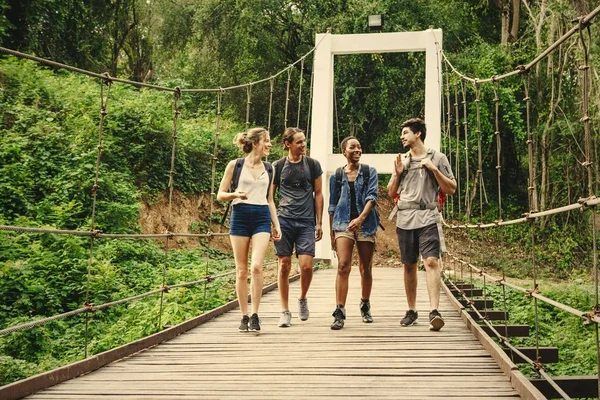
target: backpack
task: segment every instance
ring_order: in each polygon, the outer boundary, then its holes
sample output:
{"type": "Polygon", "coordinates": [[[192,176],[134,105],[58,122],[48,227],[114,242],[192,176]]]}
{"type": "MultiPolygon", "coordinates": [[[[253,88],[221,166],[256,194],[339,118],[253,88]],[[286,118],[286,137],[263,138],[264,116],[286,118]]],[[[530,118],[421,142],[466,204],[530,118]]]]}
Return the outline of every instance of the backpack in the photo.
{"type": "MultiPolygon", "coordinates": [[[[281,181],[281,174],[287,157],[283,157],[278,160],[274,162],[275,166],[275,174],[274,183],[279,189],[281,181]]],[[[312,158],[304,156],[306,158],[309,168],[311,176],[311,183],[313,187],[313,193],[314,191],[314,183],[316,171],[316,161],[312,158]]]]}
{"type": "MultiPolygon", "coordinates": [[[[438,188],[437,181],[430,170],[426,168],[426,172],[432,179],[433,184],[437,187],[437,201],[433,203],[426,204],[421,201],[421,208],[423,205],[427,208],[431,208],[435,205],[441,213],[443,204],[447,196],[438,188]]],[[[400,186],[403,179],[408,173],[410,169],[411,159],[411,155],[409,151],[402,157],[403,171],[400,177],[400,186]]],[[[398,210],[398,203],[400,200],[400,195],[401,194],[397,193],[393,200],[394,202],[394,207],[389,215],[388,220],[392,220],[398,210]]],[[[424,159],[428,158],[433,161],[436,151],[433,149],[428,149],[424,159]]],[[[418,167],[413,167],[413,169],[421,168],[425,168],[420,166],[418,167]]]]}
{"type": "MultiPolygon", "coordinates": [[[[231,184],[229,192],[234,193],[238,186],[241,173],[243,166],[245,162],[245,158],[238,158],[235,165],[231,184]]],[[[273,178],[273,168],[271,163],[264,161],[262,161],[266,171],[269,177],[269,182],[271,182],[273,178]]],[[[221,220],[221,225],[224,225],[230,210],[232,201],[229,201],[226,208],[225,212],[221,220]]],[[[269,190],[270,190],[271,183],[268,184],[266,195],[268,199],[269,190]]]]}
{"type": "MultiPolygon", "coordinates": [[[[341,194],[342,177],[343,173],[344,167],[337,167],[335,174],[335,184],[337,200],[339,202],[341,194]]],[[[365,164],[360,164],[361,172],[362,170],[363,180],[365,183],[362,190],[366,190],[367,184],[370,179],[370,169],[369,165],[365,164]]],[[[379,216],[378,210],[374,206],[372,210],[379,216]]],[[[379,226],[383,231],[386,228],[379,222],[379,226]]]]}

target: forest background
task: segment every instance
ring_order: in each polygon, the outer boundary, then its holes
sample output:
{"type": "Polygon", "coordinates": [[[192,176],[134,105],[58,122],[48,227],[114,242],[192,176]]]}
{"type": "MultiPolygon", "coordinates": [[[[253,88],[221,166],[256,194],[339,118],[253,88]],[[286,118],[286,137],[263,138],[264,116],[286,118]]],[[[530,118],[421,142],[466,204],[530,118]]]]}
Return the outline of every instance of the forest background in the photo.
{"type": "MultiPolygon", "coordinates": [[[[367,15],[384,14],[384,32],[414,31],[440,27],[444,33],[444,53],[457,69],[471,76],[486,78],[526,64],[573,26],[573,21],[598,6],[599,1],[571,0],[524,1],[512,0],[329,0],[0,0],[0,39],[2,46],[90,71],[144,83],[183,88],[215,88],[241,85],[271,76],[299,59],[314,47],[316,33],[368,33],[367,15]]],[[[4,55],[0,60],[0,224],[89,231],[98,139],[101,81],[4,55]]],[[[167,284],[200,279],[208,273],[233,270],[229,252],[211,247],[204,241],[176,243],[166,262],[163,242],[102,240],[96,243],[88,282],[89,238],[70,236],[0,232],[0,329],[82,307],[89,291],[93,305],[108,302],[161,287],[164,269],[167,284]]],[[[100,169],[95,228],[107,233],[138,233],[148,231],[147,209],[165,203],[172,145],[174,94],[113,83],[108,101],[100,169]]],[[[424,55],[419,53],[335,56],[335,142],[351,133],[359,138],[367,153],[399,152],[398,125],[407,118],[421,115],[424,96],[424,55]]],[[[587,195],[585,170],[582,166],[581,81],[582,48],[576,36],[531,72],[532,124],[541,210],[569,204],[587,195]]],[[[230,139],[245,128],[248,92],[244,89],[222,93],[220,116],[215,92],[184,94],[178,103],[177,142],[174,185],[177,204],[193,203],[195,208],[206,208],[210,201],[213,153],[218,154],[215,173],[218,182],[227,161],[239,155],[230,139]],[[214,145],[217,116],[220,125],[220,143],[214,145]]],[[[541,222],[536,256],[547,278],[581,280],[575,288],[562,281],[548,289],[575,307],[590,309],[591,245],[588,232],[592,221],[582,214],[570,213],[541,222]]],[[[0,385],[83,358],[83,317],[73,317],[0,337],[0,385]]],[[[525,107],[521,77],[499,84],[503,218],[517,217],[528,210],[525,107]]],[[[290,69],[290,89],[287,95],[288,73],[274,80],[272,121],[269,117],[271,88],[268,82],[252,87],[249,125],[271,125],[272,138],[277,141],[286,124],[309,127],[312,57],[290,69]]],[[[95,354],[157,331],[158,299],[151,297],[95,313],[90,324],[89,354],[95,354]]],[[[484,154],[484,180],[490,183],[484,208],[477,212],[458,203],[457,195],[449,201],[456,221],[489,221],[498,218],[493,86],[482,89],[481,129],[484,154]]],[[[489,235],[481,246],[495,246],[496,251],[480,251],[476,262],[524,279],[533,272],[524,259],[529,251],[529,228],[516,226],[489,235]]],[[[202,288],[174,289],[167,295],[161,325],[173,325],[233,298],[232,279],[208,286],[206,298],[202,288]]],[[[594,140],[594,191],[598,195],[598,136],[600,31],[592,24],[590,47],[592,133],[594,140]]],[[[591,343],[577,343],[572,366],[558,367],[552,372],[585,374],[595,372],[591,343]]],[[[224,211],[220,204],[215,215],[185,220],[187,232],[202,233],[215,226],[224,211]]],[[[447,140],[446,148],[467,147],[472,165],[477,163],[477,138],[472,134],[466,143],[447,140]]],[[[466,86],[449,73],[444,84],[453,92],[466,86]]],[[[583,329],[576,320],[557,327],[580,335],[583,329]]],[[[475,104],[469,100],[468,107],[467,126],[476,126],[475,104]]],[[[550,319],[543,326],[552,339],[556,328],[550,319]]],[[[463,198],[476,199],[477,184],[463,198]]],[[[476,243],[477,234],[463,237],[463,242],[476,243]]],[[[173,229],[160,221],[153,229],[173,229]]],[[[473,88],[465,87],[468,98],[473,100],[473,88]]],[[[568,336],[557,332],[554,340],[568,336]]]]}

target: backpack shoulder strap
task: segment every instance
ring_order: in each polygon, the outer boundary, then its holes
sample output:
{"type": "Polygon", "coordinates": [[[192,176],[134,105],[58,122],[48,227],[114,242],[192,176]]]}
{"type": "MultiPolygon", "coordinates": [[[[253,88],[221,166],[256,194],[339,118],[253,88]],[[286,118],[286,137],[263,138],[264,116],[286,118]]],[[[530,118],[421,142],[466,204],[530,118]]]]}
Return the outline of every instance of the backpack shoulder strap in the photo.
{"type": "Polygon", "coordinates": [[[314,181],[317,177],[316,176],[316,162],[313,158],[304,156],[306,157],[310,172],[311,179],[311,183],[313,188],[313,193],[314,191],[314,181]]]}
{"type": "Polygon", "coordinates": [[[335,176],[335,187],[337,199],[338,203],[340,198],[341,192],[342,179],[343,171],[343,167],[339,167],[336,169],[335,176]]]}
{"type": "Polygon", "coordinates": [[[360,164],[361,170],[363,177],[363,191],[365,195],[368,189],[368,186],[370,178],[370,166],[366,164],[360,164]]]}
{"type": "Polygon", "coordinates": [[[280,187],[281,179],[281,175],[283,168],[285,164],[286,157],[283,157],[274,162],[275,168],[275,177],[274,181],[275,185],[279,188],[280,187]]]}
{"type": "Polygon", "coordinates": [[[271,183],[273,180],[273,175],[274,173],[272,164],[266,161],[263,161],[263,164],[268,175],[269,179],[269,183],[267,187],[267,193],[266,195],[268,199],[269,190],[270,190],[271,183]]]}
{"type": "Polygon", "coordinates": [[[236,161],[234,168],[232,182],[230,188],[230,192],[235,192],[238,186],[241,173],[241,171],[245,162],[245,158],[238,158],[236,161]]]}

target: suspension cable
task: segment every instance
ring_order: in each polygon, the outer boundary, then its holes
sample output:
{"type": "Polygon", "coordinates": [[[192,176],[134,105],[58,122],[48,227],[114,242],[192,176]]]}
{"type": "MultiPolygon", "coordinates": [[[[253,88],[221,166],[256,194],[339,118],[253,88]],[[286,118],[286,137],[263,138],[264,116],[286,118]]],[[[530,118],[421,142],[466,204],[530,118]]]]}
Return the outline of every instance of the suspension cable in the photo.
{"type": "MultiPolygon", "coordinates": [[[[169,193],[168,204],[167,231],[168,232],[172,230],[171,221],[172,223],[172,209],[174,185],[175,165],[175,161],[177,138],[177,121],[180,114],[179,108],[179,104],[181,97],[181,91],[177,90],[174,95],[173,104],[172,140],[171,154],[169,175],[168,188],[169,193]]],[[[169,247],[171,236],[167,236],[165,243],[164,254],[164,262],[162,272],[162,287],[166,287],[166,273],[168,268],[169,256],[169,247]]],[[[158,322],[157,330],[160,331],[162,328],[162,318],[164,298],[164,290],[160,296],[160,302],[158,322]]]]}
{"type": "Polygon", "coordinates": [[[286,85],[286,96],[285,103],[284,124],[284,129],[288,127],[288,111],[290,99],[290,95],[291,77],[291,72],[292,72],[291,68],[289,69],[288,70],[288,75],[286,85]]]}
{"type": "Polygon", "coordinates": [[[272,112],[273,98],[274,90],[275,78],[272,78],[270,81],[269,102],[268,120],[267,131],[271,132],[272,112]]]}
{"type": "Polygon", "coordinates": [[[502,193],[501,186],[501,139],[499,125],[499,105],[500,101],[499,96],[499,81],[494,81],[493,89],[494,93],[495,114],[494,112],[495,120],[495,130],[494,134],[496,142],[496,159],[497,181],[497,188],[498,194],[497,198],[498,204],[498,221],[502,221],[502,201],[501,197],[502,193]]]}
{"type": "Polygon", "coordinates": [[[304,61],[303,59],[301,63],[300,74],[299,88],[298,101],[298,107],[297,118],[296,127],[298,127],[299,129],[300,121],[301,110],[302,100],[302,87],[303,83],[304,67],[304,61]]]}
{"type": "MultiPolygon", "coordinates": [[[[95,169],[94,183],[92,189],[92,209],[90,219],[90,232],[95,232],[95,220],[97,201],[97,193],[99,186],[99,179],[100,167],[103,145],[103,134],[104,124],[107,113],[107,106],[110,95],[111,81],[105,77],[100,83],[100,118],[98,128],[98,138],[97,153],[95,169]],[[107,87],[105,95],[105,86],[107,87]]],[[[91,271],[93,263],[94,249],[94,243],[95,237],[93,234],[90,238],[90,244],[88,265],[87,272],[86,291],[84,308],[90,304],[90,291],[91,271]]],[[[85,335],[84,356],[86,359],[88,355],[89,335],[89,317],[86,313],[85,322],[85,335]]]]}
{"type": "Polygon", "coordinates": [[[462,102],[463,108],[463,119],[464,141],[465,163],[465,211],[468,220],[470,220],[471,213],[470,194],[469,192],[470,186],[469,154],[468,153],[469,149],[468,138],[468,125],[467,112],[466,89],[461,81],[462,102]]]}
{"type": "Polygon", "coordinates": [[[249,129],[250,125],[250,112],[252,101],[251,103],[252,91],[252,85],[249,85],[245,88],[247,88],[247,96],[246,109],[245,128],[245,132],[247,133],[249,129]]]}
{"type": "Polygon", "coordinates": [[[457,216],[461,215],[460,214],[461,208],[461,188],[460,157],[460,126],[459,122],[460,118],[459,110],[458,93],[458,88],[457,90],[458,83],[456,83],[454,87],[454,98],[455,120],[456,142],[456,153],[455,151],[456,161],[455,168],[457,180],[457,189],[458,194],[457,203],[457,216]]]}

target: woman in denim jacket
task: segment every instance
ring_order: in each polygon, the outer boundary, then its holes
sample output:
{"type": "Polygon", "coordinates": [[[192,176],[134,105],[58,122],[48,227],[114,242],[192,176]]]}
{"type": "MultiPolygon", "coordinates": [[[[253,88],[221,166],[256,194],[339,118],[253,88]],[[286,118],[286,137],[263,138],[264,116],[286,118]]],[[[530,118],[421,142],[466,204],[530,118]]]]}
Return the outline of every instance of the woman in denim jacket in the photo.
{"type": "Polygon", "coordinates": [[[358,251],[362,291],[360,309],[363,322],[369,323],[373,321],[370,310],[370,304],[369,300],[372,286],[372,261],[375,244],[375,238],[380,218],[374,209],[378,196],[378,176],[375,168],[361,165],[359,161],[362,154],[362,149],[358,140],[354,136],[345,138],[341,143],[342,154],[347,158],[347,165],[342,167],[341,188],[336,187],[336,173],[330,177],[330,201],[328,211],[330,220],[332,249],[337,252],[338,266],[336,285],[336,309],[333,313],[334,319],[331,329],[338,330],[343,328],[346,315],[345,307],[348,291],[348,280],[352,265],[352,255],[355,243],[358,251]],[[365,173],[368,168],[368,181],[365,173]]]}

